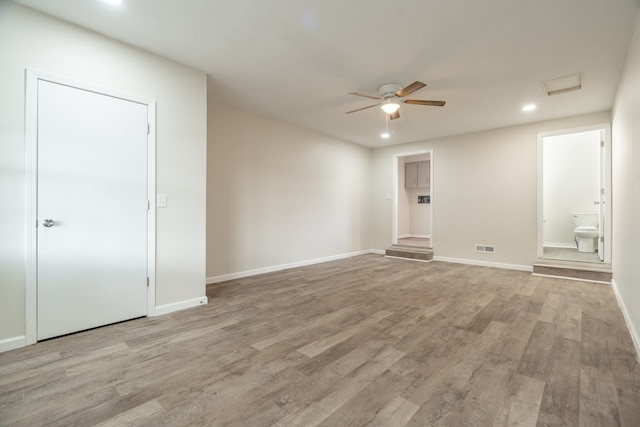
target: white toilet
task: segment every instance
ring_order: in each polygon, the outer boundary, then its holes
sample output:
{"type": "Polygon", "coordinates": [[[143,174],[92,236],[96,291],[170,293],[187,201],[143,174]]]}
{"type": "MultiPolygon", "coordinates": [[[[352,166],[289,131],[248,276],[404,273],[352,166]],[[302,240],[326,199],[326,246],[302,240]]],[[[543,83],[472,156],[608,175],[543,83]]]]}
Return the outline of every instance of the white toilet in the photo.
{"type": "Polygon", "coordinates": [[[575,236],[579,252],[595,252],[597,249],[597,239],[599,236],[599,214],[596,212],[572,212],[572,216],[573,222],[576,227],[574,229],[575,236]]]}

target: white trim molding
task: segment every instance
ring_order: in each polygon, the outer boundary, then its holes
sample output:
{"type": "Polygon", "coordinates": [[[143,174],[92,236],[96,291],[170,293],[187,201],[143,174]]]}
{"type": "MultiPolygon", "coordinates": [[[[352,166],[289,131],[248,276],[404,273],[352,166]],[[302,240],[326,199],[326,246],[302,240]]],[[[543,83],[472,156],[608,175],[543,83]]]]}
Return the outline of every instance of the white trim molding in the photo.
{"type": "MultiPolygon", "coordinates": [[[[553,247],[564,247],[562,246],[557,246],[552,242],[548,244],[544,243],[544,217],[543,212],[544,208],[543,179],[543,152],[544,138],[548,137],[578,133],[592,131],[601,131],[601,137],[604,142],[603,152],[604,158],[604,170],[601,171],[603,180],[601,187],[604,191],[604,211],[600,218],[604,220],[603,234],[604,232],[604,262],[610,264],[612,256],[612,215],[611,211],[612,207],[611,172],[612,163],[611,152],[612,141],[611,138],[611,123],[601,123],[598,124],[558,130],[539,132],[537,138],[537,249],[537,254],[538,258],[544,258],[544,247],[550,245],[553,247]]],[[[570,247],[574,247],[571,243],[570,247]]]]}
{"type": "Polygon", "coordinates": [[[155,316],[163,315],[178,311],[195,307],[208,304],[208,299],[205,295],[201,297],[192,299],[168,304],[155,307],[155,316]]]}
{"type": "MultiPolygon", "coordinates": [[[[388,258],[395,258],[405,260],[409,260],[406,258],[401,258],[386,256],[384,250],[378,249],[371,249],[322,258],[308,260],[292,263],[279,265],[257,269],[222,275],[209,277],[205,280],[207,284],[211,284],[263,274],[293,268],[306,266],[341,259],[368,254],[382,255],[388,258]]],[[[424,260],[418,260],[424,262],[438,261],[462,264],[490,267],[514,270],[532,272],[533,266],[520,265],[481,261],[465,259],[442,257],[434,257],[433,260],[426,261],[424,260]]]]}
{"type": "Polygon", "coordinates": [[[296,262],[261,268],[216,276],[209,277],[205,280],[207,284],[212,284],[230,280],[238,279],[262,274],[279,271],[292,268],[301,267],[341,259],[372,253],[384,254],[384,251],[363,250],[355,252],[320,258],[296,262]]]}
{"type": "Polygon", "coordinates": [[[6,339],[0,340],[0,353],[12,350],[26,346],[26,336],[22,335],[23,336],[18,336],[6,339]]]}
{"type": "Polygon", "coordinates": [[[637,331],[634,324],[633,324],[626,306],[618,290],[618,287],[614,279],[612,279],[611,284],[612,288],[618,304],[622,313],[636,351],[636,358],[640,363],[640,336],[637,331]]]}
{"type": "Polygon", "coordinates": [[[510,264],[493,262],[489,262],[476,260],[464,259],[445,257],[434,256],[433,260],[438,261],[470,265],[489,267],[530,272],[533,272],[533,266],[510,264]]]}
{"type": "Polygon", "coordinates": [[[428,263],[433,261],[433,259],[429,260],[417,259],[418,258],[400,257],[392,256],[388,255],[384,255],[385,258],[388,258],[400,260],[413,262],[417,262],[428,263]]]}

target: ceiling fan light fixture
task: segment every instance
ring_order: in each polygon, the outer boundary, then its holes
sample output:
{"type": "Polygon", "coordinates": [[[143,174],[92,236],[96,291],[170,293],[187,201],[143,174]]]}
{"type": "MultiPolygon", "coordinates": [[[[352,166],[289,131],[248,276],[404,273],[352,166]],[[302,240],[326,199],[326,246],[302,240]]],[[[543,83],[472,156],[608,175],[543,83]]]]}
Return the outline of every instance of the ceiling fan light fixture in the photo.
{"type": "Polygon", "coordinates": [[[396,112],[400,107],[399,103],[394,99],[388,99],[383,102],[380,107],[384,112],[388,114],[392,114],[396,112]]]}

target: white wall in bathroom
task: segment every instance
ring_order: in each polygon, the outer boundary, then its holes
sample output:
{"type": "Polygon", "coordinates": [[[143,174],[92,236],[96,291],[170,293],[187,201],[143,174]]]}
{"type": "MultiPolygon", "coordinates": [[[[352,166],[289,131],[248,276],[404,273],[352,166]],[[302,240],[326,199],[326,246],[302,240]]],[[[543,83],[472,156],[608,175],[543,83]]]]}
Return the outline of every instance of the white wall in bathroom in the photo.
{"type": "Polygon", "coordinates": [[[600,130],[591,131],[544,137],[543,146],[543,211],[544,221],[543,240],[545,246],[575,247],[575,243],[573,230],[574,226],[571,215],[572,211],[587,211],[598,212],[599,206],[593,203],[599,200],[600,178],[599,174],[600,166],[600,130]]]}

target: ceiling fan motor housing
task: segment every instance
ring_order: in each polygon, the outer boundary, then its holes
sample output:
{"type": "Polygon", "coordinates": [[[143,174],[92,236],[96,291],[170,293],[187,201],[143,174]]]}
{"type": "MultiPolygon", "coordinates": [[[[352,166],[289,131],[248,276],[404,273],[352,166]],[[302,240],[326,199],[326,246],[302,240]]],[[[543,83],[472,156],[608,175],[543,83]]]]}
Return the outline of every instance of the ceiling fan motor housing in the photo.
{"type": "Polygon", "coordinates": [[[396,96],[395,94],[403,87],[399,84],[392,83],[390,84],[386,84],[379,87],[379,93],[381,98],[385,100],[390,99],[396,96]]]}

